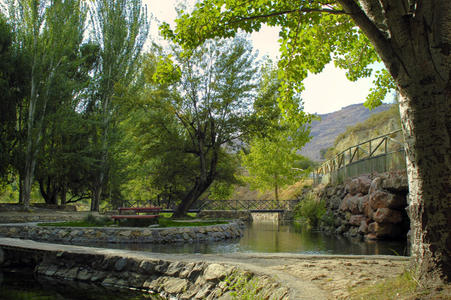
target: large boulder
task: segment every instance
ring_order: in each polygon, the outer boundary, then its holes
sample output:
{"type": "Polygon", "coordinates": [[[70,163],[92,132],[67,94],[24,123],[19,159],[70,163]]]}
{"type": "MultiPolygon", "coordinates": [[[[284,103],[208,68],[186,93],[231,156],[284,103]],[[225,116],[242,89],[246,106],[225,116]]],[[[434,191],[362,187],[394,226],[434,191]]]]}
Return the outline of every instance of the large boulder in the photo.
{"type": "Polygon", "coordinates": [[[374,214],[373,213],[373,218],[376,222],[381,223],[394,223],[392,224],[400,223],[402,220],[402,215],[400,211],[389,209],[391,208],[378,208],[374,214]]]}
{"type": "Polygon", "coordinates": [[[358,232],[362,234],[364,234],[368,233],[368,226],[367,221],[369,220],[362,220],[360,225],[358,229],[358,232]]]}
{"type": "Polygon", "coordinates": [[[359,210],[359,205],[362,200],[363,195],[360,193],[353,195],[349,193],[346,196],[343,200],[340,206],[340,210],[344,211],[348,211],[352,213],[353,214],[357,214],[361,213],[360,208],[359,210]]]}
{"type": "Polygon", "coordinates": [[[396,194],[389,193],[385,191],[381,190],[377,190],[375,191],[369,195],[369,199],[370,205],[373,209],[374,210],[381,208],[401,208],[405,206],[406,204],[406,198],[400,195],[396,194]]]}
{"type": "Polygon", "coordinates": [[[363,194],[367,194],[369,190],[371,183],[371,179],[367,176],[369,175],[363,175],[361,176],[353,179],[349,182],[346,184],[345,188],[346,192],[350,193],[352,195],[363,194]]]}
{"type": "Polygon", "coordinates": [[[362,221],[366,223],[366,217],[363,215],[353,215],[350,217],[349,224],[355,226],[360,226],[362,222],[362,221]]]}
{"type": "Polygon", "coordinates": [[[406,193],[408,190],[408,183],[407,176],[406,172],[398,172],[394,173],[390,173],[383,177],[383,179],[381,183],[381,187],[384,189],[389,191],[399,193],[397,192],[402,192],[406,193]]]}
{"type": "Polygon", "coordinates": [[[382,178],[378,177],[377,177],[373,179],[370,185],[370,187],[368,191],[368,194],[373,194],[375,191],[380,190],[381,190],[382,182],[382,178]]]}

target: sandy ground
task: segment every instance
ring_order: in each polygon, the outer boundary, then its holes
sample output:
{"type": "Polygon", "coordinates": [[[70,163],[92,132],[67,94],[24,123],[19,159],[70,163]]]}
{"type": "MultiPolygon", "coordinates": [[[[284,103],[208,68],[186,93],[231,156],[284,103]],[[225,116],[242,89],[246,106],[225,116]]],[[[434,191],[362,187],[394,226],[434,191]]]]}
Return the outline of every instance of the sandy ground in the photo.
{"type": "Polygon", "coordinates": [[[233,253],[234,254],[203,255],[203,259],[233,264],[275,277],[295,291],[295,299],[347,299],[349,295],[349,288],[357,286],[371,285],[380,280],[395,277],[402,273],[408,266],[409,262],[407,257],[376,256],[332,256],[289,254],[267,254],[233,253]]]}

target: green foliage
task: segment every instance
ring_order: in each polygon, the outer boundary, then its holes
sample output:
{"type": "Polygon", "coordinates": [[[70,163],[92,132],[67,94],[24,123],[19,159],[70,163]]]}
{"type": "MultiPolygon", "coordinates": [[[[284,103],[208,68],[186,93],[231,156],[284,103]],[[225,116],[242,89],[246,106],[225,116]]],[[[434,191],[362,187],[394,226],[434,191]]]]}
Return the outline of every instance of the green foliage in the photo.
{"type": "Polygon", "coordinates": [[[251,188],[258,189],[263,192],[269,189],[274,189],[275,193],[275,199],[278,200],[279,196],[279,189],[289,184],[293,184],[304,172],[293,167],[296,161],[301,160],[303,157],[297,154],[297,149],[289,138],[290,137],[280,134],[273,138],[256,138],[251,141],[249,153],[241,152],[242,164],[247,170],[250,176],[243,176],[243,180],[251,184],[251,188]]]}
{"type": "Polygon", "coordinates": [[[392,77],[385,68],[384,70],[376,71],[376,79],[373,81],[374,87],[372,87],[364,105],[369,108],[372,109],[382,104],[382,100],[384,100],[390,91],[396,90],[396,86],[394,81],[392,77]]]}
{"type": "Polygon", "coordinates": [[[224,280],[227,285],[227,289],[231,292],[232,299],[241,300],[251,300],[264,299],[262,295],[258,295],[258,293],[261,288],[259,288],[259,282],[257,278],[250,276],[246,274],[241,274],[233,273],[224,280]]]}
{"type": "Polygon", "coordinates": [[[216,181],[210,186],[208,198],[212,200],[226,200],[230,199],[233,193],[234,189],[232,184],[224,182],[220,182],[216,181]]]}
{"type": "Polygon", "coordinates": [[[227,221],[195,221],[191,222],[187,221],[178,221],[162,217],[160,217],[158,221],[159,225],[159,227],[185,227],[202,226],[206,226],[223,224],[227,224],[227,221]]]}
{"type": "MultiPolygon", "coordinates": [[[[404,271],[401,275],[397,276],[397,277],[378,282],[374,284],[361,287],[359,286],[350,289],[350,299],[367,299],[371,300],[384,299],[417,299],[418,294],[416,292],[419,286],[417,281],[414,277],[410,271],[404,271]]],[[[433,298],[437,299],[445,299],[445,297],[441,298],[441,297],[433,298]]],[[[432,299],[432,298],[426,297],[423,299],[432,299]]]]}
{"type": "Polygon", "coordinates": [[[26,68],[26,59],[22,53],[18,51],[13,43],[15,38],[12,26],[10,26],[4,16],[0,14],[0,93],[2,97],[0,104],[0,186],[4,183],[8,183],[11,179],[11,169],[14,164],[14,153],[17,148],[17,144],[20,138],[18,123],[19,121],[17,111],[27,90],[28,76],[24,69],[26,68]]]}
{"type": "MultiPolygon", "coordinates": [[[[128,227],[146,227],[154,224],[158,224],[158,227],[182,227],[205,226],[227,224],[227,221],[214,220],[210,221],[179,221],[173,220],[168,216],[160,215],[159,219],[128,219],[120,220],[119,226],[128,227]]],[[[89,213],[83,220],[79,221],[60,222],[48,223],[39,223],[38,226],[65,227],[103,227],[116,226],[110,216],[105,216],[97,217],[89,213]]]]}
{"type": "Polygon", "coordinates": [[[66,100],[73,97],[80,92],[79,86],[73,83],[73,76],[81,63],[78,58],[79,49],[82,41],[86,12],[86,7],[80,0],[60,1],[49,5],[44,1],[22,1],[20,6],[15,0],[5,1],[8,8],[6,12],[15,33],[14,47],[27,58],[27,63],[25,73],[29,81],[26,86],[25,95],[17,109],[18,121],[17,123],[21,137],[18,143],[16,160],[14,166],[21,176],[22,201],[25,205],[29,204],[35,170],[36,162],[47,137],[46,131],[49,120],[49,115],[66,100]]]}
{"type": "Polygon", "coordinates": [[[118,188],[121,184],[123,165],[119,155],[121,146],[119,142],[121,134],[118,130],[118,124],[121,118],[118,114],[120,101],[134,90],[133,83],[140,83],[135,81],[138,70],[138,64],[142,49],[148,33],[147,13],[139,0],[102,0],[94,2],[91,10],[92,24],[94,30],[94,40],[100,47],[100,56],[99,65],[94,76],[96,91],[92,93],[89,105],[93,107],[99,121],[96,130],[98,135],[95,139],[99,149],[98,165],[96,169],[95,179],[91,188],[93,197],[90,210],[98,211],[101,199],[107,194],[114,195],[115,202],[119,202],[120,194],[118,188]]]}
{"type": "Polygon", "coordinates": [[[110,217],[106,216],[101,217],[97,217],[91,214],[88,214],[83,220],[79,221],[60,222],[48,223],[39,223],[38,226],[42,226],[63,227],[105,227],[113,225],[113,221],[110,217]]]}
{"type": "MultiPolygon", "coordinates": [[[[254,104],[256,119],[257,129],[249,143],[249,149],[241,152],[240,154],[243,166],[247,169],[249,176],[243,176],[242,179],[251,184],[251,188],[259,190],[263,192],[273,188],[275,192],[275,199],[278,200],[279,196],[279,190],[285,186],[293,183],[305,173],[310,166],[309,160],[296,153],[298,149],[302,148],[309,139],[309,130],[304,123],[300,128],[298,123],[292,123],[282,114],[279,106],[277,100],[279,94],[278,89],[280,82],[277,77],[277,70],[269,63],[264,67],[262,79],[260,83],[258,96],[254,104]]],[[[298,109],[298,121],[309,122],[311,117],[298,109]]],[[[293,103],[297,103],[300,108],[302,103],[299,97],[293,96],[293,103]]]]}
{"type": "Polygon", "coordinates": [[[323,200],[316,198],[311,192],[303,198],[295,208],[295,216],[296,220],[310,228],[314,228],[318,226],[321,219],[326,212],[325,203],[323,200]]]}
{"type": "Polygon", "coordinates": [[[143,76],[145,83],[141,98],[137,100],[135,111],[123,124],[129,128],[128,139],[132,148],[131,155],[135,155],[141,178],[146,178],[149,191],[160,197],[183,203],[185,209],[205,192],[214,181],[225,184],[235,182],[234,173],[236,165],[236,160],[225,147],[233,147],[240,138],[249,134],[250,126],[253,120],[251,107],[253,99],[257,72],[255,65],[255,57],[248,41],[242,38],[237,38],[233,40],[211,41],[189,52],[183,52],[175,46],[171,54],[165,55],[155,48],[155,55],[148,55],[144,60],[143,76]],[[176,76],[164,76],[172,72],[177,72],[176,76]]]}
{"type": "MultiPolygon", "coordinates": [[[[272,1],[267,0],[259,1],[209,0],[197,3],[193,11],[189,13],[182,12],[176,21],[176,28],[172,30],[168,24],[163,24],[160,29],[163,35],[190,49],[202,44],[205,40],[215,37],[233,37],[241,30],[247,32],[258,31],[263,24],[280,27],[279,38],[281,58],[279,62],[279,76],[281,80],[279,100],[280,106],[287,118],[292,122],[296,122],[298,107],[291,96],[303,90],[302,80],[307,77],[308,72],[315,73],[321,72],[325,65],[333,60],[338,67],[346,69],[348,78],[355,81],[359,78],[371,76],[371,64],[380,61],[378,55],[367,37],[354,23],[349,15],[344,13],[341,7],[337,2],[311,1],[288,1],[284,0],[272,1]]],[[[369,105],[377,105],[376,94],[368,101],[369,105]]]]}

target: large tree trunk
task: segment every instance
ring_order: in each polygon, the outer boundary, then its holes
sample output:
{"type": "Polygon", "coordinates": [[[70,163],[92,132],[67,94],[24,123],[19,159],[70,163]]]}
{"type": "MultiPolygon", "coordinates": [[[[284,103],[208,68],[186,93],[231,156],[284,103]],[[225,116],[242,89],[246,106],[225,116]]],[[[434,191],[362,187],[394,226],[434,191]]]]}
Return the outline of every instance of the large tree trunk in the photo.
{"type": "Polygon", "coordinates": [[[102,191],[102,184],[98,184],[94,189],[93,194],[93,198],[92,196],[90,211],[97,212],[99,211],[100,202],[102,191]]]}
{"type": "Polygon", "coordinates": [[[400,110],[406,147],[407,168],[409,185],[409,213],[411,224],[412,256],[416,273],[425,284],[433,283],[440,279],[451,281],[451,144],[451,16],[451,0],[414,1],[405,6],[406,2],[384,0],[380,1],[360,0],[361,7],[352,0],[337,0],[370,40],[397,84],[401,96],[400,110]]]}
{"type": "Polygon", "coordinates": [[[208,189],[212,182],[211,180],[205,181],[198,180],[193,188],[185,197],[177,207],[173,215],[173,218],[180,218],[186,216],[188,211],[197,199],[208,189]]]}
{"type": "Polygon", "coordinates": [[[50,177],[47,177],[47,179],[45,183],[43,179],[38,181],[39,183],[40,192],[46,203],[46,204],[57,205],[58,203],[58,189],[57,185],[53,183],[50,177]]]}
{"type": "Polygon", "coordinates": [[[451,281],[451,127],[451,57],[450,53],[451,41],[451,2],[436,1],[434,7],[431,1],[418,11],[410,26],[411,32],[404,36],[399,32],[397,39],[393,39],[392,45],[398,57],[398,69],[393,68],[391,72],[397,83],[400,94],[400,109],[403,131],[405,139],[407,168],[409,185],[409,205],[408,209],[411,225],[412,256],[416,273],[423,282],[429,284],[442,280],[451,281]]]}
{"type": "Polygon", "coordinates": [[[415,265],[415,270],[423,281],[440,278],[450,280],[451,276],[451,150],[450,140],[451,136],[451,103],[450,90],[437,89],[435,84],[418,86],[418,95],[401,95],[400,109],[406,144],[406,153],[409,187],[409,205],[408,210],[411,222],[412,255],[415,265]]]}

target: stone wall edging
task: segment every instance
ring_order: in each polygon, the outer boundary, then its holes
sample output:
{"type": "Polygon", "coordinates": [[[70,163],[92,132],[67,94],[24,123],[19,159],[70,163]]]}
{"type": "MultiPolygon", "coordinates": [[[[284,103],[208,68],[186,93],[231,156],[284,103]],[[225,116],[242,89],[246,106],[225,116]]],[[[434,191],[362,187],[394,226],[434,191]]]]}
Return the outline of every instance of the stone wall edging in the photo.
{"type": "Polygon", "coordinates": [[[240,293],[247,288],[251,288],[256,297],[263,299],[290,299],[290,290],[269,276],[245,270],[239,267],[222,263],[199,261],[173,261],[140,256],[118,251],[112,253],[105,250],[93,248],[88,251],[79,249],[88,247],[66,246],[64,250],[46,247],[49,244],[35,243],[31,246],[19,246],[27,241],[19,241],[11,245],[1,245],[0,250],[4,255],[4,261],[0,264],[0,268],[11,268],[16,269],[24,266],[33,268],[38,275],[67,280],[96,284],[108,287],[125,288],[157,293],[167,299],[232,299],[234,293],[240,293]],[[245,282],[251,283],[246,286],[245,282]]]}
{"type": "Polygon", "coordinates": [[[92,227],[88,228],[70,227],[37,226],[34,224],[0,224],[0,236],[14,238],[28,239],[40,241],[70,243],[74,244],[79,243],[165,243],[211,241],[215,241],[238,238],[242,236],[244,224],[240,221],[232,221],[226,224],[222,224],[206,226],[188,227],[148,228],[134,227],[123,227],[119,228],[103,227],[92,227]]]}

